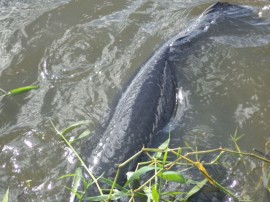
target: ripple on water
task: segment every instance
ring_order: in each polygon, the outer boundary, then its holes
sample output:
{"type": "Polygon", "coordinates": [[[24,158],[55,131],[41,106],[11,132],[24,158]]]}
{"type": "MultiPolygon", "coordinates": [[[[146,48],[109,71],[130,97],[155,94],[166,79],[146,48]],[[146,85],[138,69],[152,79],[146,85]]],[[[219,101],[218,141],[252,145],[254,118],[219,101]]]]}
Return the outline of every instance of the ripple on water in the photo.
{"type": "MultiPolygon", "coordinates": [[[[105,127],[121,94],[140,67],[153,53],[155,49],[173,34],[179,31],[188,20],[197,17],[207,5],[204,0],[140,1],[142,0],[106,2],[95,0],[88,1],[30,0],[1,0],[0,5],[0,87],[7,90],[24,85],[39,84],[41,88],[26,94],[0,100],[0,166],[1,194],[10,186],[12,194],[11,201],[60,201],[67,196],[62,186],[70,183],[57,180],[59,176],[73,171],[76,161],[71,153],[59,140],[49,121],[51,118],[59,130],[77,121],[86,119],[90,120],[89,128],[96,136],[105,127]],[[25,185],[30,181],[30,187],[25,185]]],[[[241,29],[226,29],[226,24],[222,25],[222,31],[213,32],[211,37],[201,40],[188,47],[175,64],[179,73],[180,82],[183,92],[187,92],[188,109],[180,113],[183,119],[176,119],[180,123],[175,123],[176,129],[171,133],[176,147],[186,141],[193,145],[200,144],[202,149],[230,145],[230,136],[238,127],[240,133],[246,133],[240,143],[241,148],[248,150],[253,147],[263,148],[265,140],[269,139],[270,97],[269,40],[270,40],[268,3],[250,1],[245,2],[259,5],[258,13],[264,21],[258,24],[253,22],[241,29]],[[244,32],[250,28],[248,35],[244,32]]],[[[248,179],[246,175],[248,169],[236,167],[229,178],[234,180],[229,185],[237,190],[239,196],[242,184],[251,192],[257,175],[248,179]],[[248,181],[252,181],[252,186],[248,186],[248,181]]],[[[259,165],[254,161],[247,161],[248,167],[259,172],[259,165]]],[[[230,165],[231,161],[229,158],[226,162],[230,165]]]]}

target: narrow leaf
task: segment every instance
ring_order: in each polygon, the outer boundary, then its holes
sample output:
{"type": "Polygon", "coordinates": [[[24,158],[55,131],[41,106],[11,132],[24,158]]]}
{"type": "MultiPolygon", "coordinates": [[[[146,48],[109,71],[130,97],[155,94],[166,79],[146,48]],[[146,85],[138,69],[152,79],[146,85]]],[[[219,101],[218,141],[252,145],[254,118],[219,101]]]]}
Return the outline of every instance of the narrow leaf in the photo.
{"type": "MultiPolygon", "coordinates": [[[[170,140],[170,139],[169,137],[166,141],[161,144],[158,148],[160,149],[164,149],[168,148],[170,140]]],[[[156,158],[160,158],[162,156],[162,152],[157,152],[155,155],[156,158]]]]}
{"type": "Polygon", "coordinates": [[[71,192],[70,201],[71,202],[73,202],[75,198],[77,192],[80,185],[81,180],[83,176],[82,175],[82,170],[80,167],[76,169],[74,178],[73,181],[72,185],[73,183],[72,189],[73,191],[71,192]]]}
{"type": "Polygon", "coordinates": [[[175,182],[183,184],[186,183],[187,180],[180,174],[174,171],[168,171],[161,173],[157,176],[161,177],[161,178],[171,182],[175,182]]]}
{"type": "Polygon", "coordinates": [[[26,87],[22,87],[10,90],[8,93],[8,95],[14,95],[23,93],[34,89],[38,89],[40,87],[38,86],[24,86],[26,87]]]}
{"type": "Polygon", "coordinates": [[[88,130],[85,130],[81,135],[80,134],[78,138],[71,140],[69,140],[70,144],[72,144],[77,141],[90,135],[91,134],[90,130],[86,129],[88,130]]]}
{"type": "Polygon", "coordinates": [[[89,129],[85,130],[78,138],[75,139],[78,140],[85,137],[89,136],[91,133],[89,129]]]}
{"type": "Polygon", "coordinates": [[[107,200],[109,196],[110,195],[105,194],[107,195],[102,195],[89,197],[85,197],[84,200],[87,201],[107,201],[107,200]]]}
{"type": "Polygon", "coordinates": [[[199,182],[188,192],[185,200],[187,200],[192,196],[201,190],[205,184],[206,184],[208,180],[206,179],[202,180],[201,182],[199,182]]]}
{"type": "Polygon", "coordinates": [[[164,149],[168,148],[170,142],[170,138],[169,138],[161,144],[158,148],[160,149],[164,149]]]}
{"type": "MultiPolygon", "coordinates": [[[[133,173],[132,174],[129,178],[125,185],[124,186],[124,187],[128,185],[136,179],[140,179],[141,175],[142,175],[147,172],[153,170],[157,168],[155,167],[150,166],[146,166],[141,168],[140,169],[133,173]]],[[[159,167],[158,169],[160,169],[159,167]]]]}
{"type": "Polygon", "coordinates": [[[83,120],[85,121],[80,121],[74,124],[73,124],[67,128],[62,131],[61,133],[64,137],[65,134],[70,132],[79,126],[84,125],[86,125],[90,123],[90,121],[88,120],[83,120]]]}
{"type": "MultiPolygon", "coordinates": [[[[100,180],[102,182],[110,186],[112,186],[114,182],[111,180],[101,177],[100,180]]],[[[126,192],[129,191],[118,184],[117,183],[113,186],[116,188],[121,191],[124,191],[126,192]]]]}
{"type": "MultiPolygon", "coordinates": [[[[76,191],[68,187],[64,186],[64,188],[68,190],[72,193],[79,199],[81,199],[83,195],[83,192],[81,192],[82,194],[79,193],[79,191],[76,191]]],[[[71,201],[73,199],[68,200],[71,202],[75,202],[73,201],[75,200],[71,201]]]]}
{"type": "Polygon", "coordinates": [[[2,200],[2,202],[8,202],[9,188],[8,188],[2,200]]]}
{"type": "Polygon", "coordinates": [[[156,186],[153,186],[152,189],[152,193],[153,201],[155,202],[159,202],[159,194],[156,188],[156,186]]]}
{"type": "Polygon", "coordinates": [[[181,192],[173,191],[171,192],[164,192],[160,194],[163,196],[172,196],[181,195],[185,194],[185,192],[181,192]]]}
{"type": "Polygon", "coordinates": [[[168,149],[166,148],[163,158],[163,163],[162,163],[164,166],[167,160],[168,153],[168,149]]]}

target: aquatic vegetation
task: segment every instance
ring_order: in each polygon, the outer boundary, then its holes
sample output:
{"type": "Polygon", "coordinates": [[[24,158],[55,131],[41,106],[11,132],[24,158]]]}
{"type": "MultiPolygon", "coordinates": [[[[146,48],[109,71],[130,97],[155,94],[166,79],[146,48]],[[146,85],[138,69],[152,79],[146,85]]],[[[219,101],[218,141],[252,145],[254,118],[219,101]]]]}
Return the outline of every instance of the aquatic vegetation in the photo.
{"type": "MultiPolygon", "coordinates": [[[[240,200],[249,200],[248,196],[238,195],[217,180],[215,174],[210,174],[208,167],[220,165],[226,169],[226,165],[223,161],[224,157],[232,156],[245,163],[246,157],[255,159],[263,163],[265,167],[270,167],[270,160],[263,156],[253,153],[249,153],[241,151],[237,143],[241,137],[235,133],[232,139],[235,149],[222,148],[222,147],[214,149],[198,151],[189,147],[169,148],[170,138],[157,148],[143,148],[138,152],[124,162],[118,165],[118,169],[114,179],[109,179],[102,176],[93,176],[92,174],[72,145],[68,140],[66,136],[68,132],[85,123],[79,122],[66,129],[61,132],[57,132],[65,143],[77,157],[81,165],[77,168],[75,173],[62,176],[58,179],[68,178],[73,177],[72,188],[65,187],[71,192],[72,201],[76,197],[81,201],[110,201],[124,198],[128,201],[136,201],[136,198],[144,198],[148,201],[187,201],[202,191],[206,185],[214,188],[213,190],[221,192],[228,197],[240,200]],[[126,166],[131,162],[135,160],[139,156],[144,156],[144,160],[138,163],[134,171],[126,173],[127,177],[127,181],[123,186],[117,183],[118,176],[122,168],[126,166]],[[196,173],[202,176],[201,180],[194,179],[188,175],[186,171],[192,169],[198,172],[196,173]],[[93,196],[86,195],[87,191],[94,186],[99,190],[99,195],[93,196]],[[202,155],[210,155],[215,156],[207,161],[203,161],[199,160],[202,155]],[[90,177],[90,179],[84,177],[82,167],[90,177]],[[174,189],[170,188],[170,184],[175,184],[174,189]]],[[[264,188],[269,191],[269,184],[264,188]]]]}
{"type": "Polygon", "coordinates": [[[34,90],[39,88],[39,86],[35,86],[36,85],[32,86],[27,86],[14,89],[7,91],[4,90],[0,88],[0,92],[2,92],[2,95],[0,95],[0,98],[6,96],[11,95],[15,95],[24,93],[29,91],[34,90]]]}

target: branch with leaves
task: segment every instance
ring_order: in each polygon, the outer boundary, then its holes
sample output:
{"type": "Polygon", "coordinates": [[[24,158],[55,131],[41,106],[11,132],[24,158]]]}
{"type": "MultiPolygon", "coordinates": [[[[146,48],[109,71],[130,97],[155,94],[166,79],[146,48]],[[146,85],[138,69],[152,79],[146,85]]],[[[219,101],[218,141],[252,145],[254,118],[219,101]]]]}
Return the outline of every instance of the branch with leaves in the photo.
{"type": "MultiPolygon", "coordinates": [[[[59,180],[68,177],[72,177],[78,181],[79,179],[83,181],[83,191],[79,191],[77,186],[73,186],[72,188],[68,188],[72,193],[72,197],[76,197],[81,201],[111,201],[119,199],[123,197],[128,197],[130,201],[134,201],[138,198],[144,197],[149,201],[170,201],[167,197],[179,198],[183,201],[187,201],[191,197],[200,191],[207,183],[229,196],[239,200],[239,197],[227,188],[223,186],[210,176],[205,167],[205,165],[212,165],[217,164],[220,159],[226,154],[235,155],[241,157],[247,157],[256,159],[270,166],[270,160],[262,156],[252,153],[242,152],[238,146],[237,142],[240,138],[236,134],[232,137],[236,150],[225,148],[219,148],[201,151],[193,150],[186,152],[185,151],[191,148],[169,148],[170,138],[167,140],[157,148],[143,148],[138,152],[124,162],[118,165],[118,169],[115,177],[113,181],[105,178],[102,176],[95,178],[80,157],[66,137],[67,133],[83,124],[88,122],[79,122],[60,132],[56,129],[57,132],[66,144],[72,151],[78,159],[82,166],[91,177],[92,180],[88,181],[83,178],[82,174],[73,174],[62,176],[59,180]],[[148,157],[148,160],[138,163],[135,171],[126,173],[127,177],[127,182],[123,185],[117,184],[118,177],[123,167],[128,166],[131,161],[133,161],[143,154],[148,157]],[[179,171],[172,170],[179,164],[192,167],[198,170],[204,178],[202,181],[196,181],[187,178],[179,171]],[[177,190],[175,191],[166,191],[162,190],[162,183],[167,183],[170,182],[178,183],[183,185],[188,184],[193,184],[193,187],[187,192],[177,190]],[[199,155],[203,155],[205,154],[216,154],[214,160],[207,162],[201,162],[197,160],[199,155]],[[97,196],[85,196],[86,190],[95,185],[101,194],[97,196]],[[148,172],[148,178],[143,181],[139,186],[134,186],[134,183],[140,181],[148,172]],[[101,188],[100,183],[107,186],[105,188],[101,188]]],[[[73,185],[78,185],[78,183],[73,183],[73,185]]],[[[85,137],[83,134],[79,136],[85,137]]]]}

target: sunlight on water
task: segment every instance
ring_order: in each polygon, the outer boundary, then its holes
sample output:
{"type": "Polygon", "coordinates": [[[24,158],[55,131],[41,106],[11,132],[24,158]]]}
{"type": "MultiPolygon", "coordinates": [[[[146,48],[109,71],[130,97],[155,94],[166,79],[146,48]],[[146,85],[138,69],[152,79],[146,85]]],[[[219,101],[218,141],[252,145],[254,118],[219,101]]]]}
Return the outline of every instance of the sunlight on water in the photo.
{"type": "MultiPolygon", "coordinates": [[[[0,197],[10,186],[11,201],[67,201],[68,195],[62,185],[70,186],[70,180],[57,180],[60,176],[73,172],[78,163],[76,158],[56,134],[49,120],[53,120],[59,131],[80,120],[90,120],[89,128],[92,134],[86,145],[89,150],[93,149],[105,128],[118,101],[132,79],[141,66],[161,44],[195,20],[209,4],[207,0],[129,1],[119,0],[112,2],[99,1],[35,0],[15,1],[1,0],[0,5],[0,88],[7,91],[18,87],[30,85],[40,85],[39,89],[22,95],[0,98],[0,197]],[[30,186],[25,185],[30,181],[30,186]]],[[[270,6],[268,1],[232,0],[231,3],[246,4],[253,7],[256,14],[255,18],[261,19],[260,23],[253,19],[247,23],[223,23],[218,31],[213,30],[211,36],[204,38],[189,46],[177,56],[175,66],[179,80],[178,104],[182,106],[178,108],[165,130],[172,131],[173,146],[179,146],[185,141],[192,145],[198,145],[201,149],[232,145],[231,136],[237,128],[239,133],[244,135],[239,144],[244,151],[251,151],[254,147],[263,152],[269,139],[270,101],[270,66],[270,31],[269,27],[270,17],[270,6]]],[[[264,184],[267,184],[267,167],[252,160],[247,161],[247,168],[238,167],[231,171],[230,180],[237,174],[241,177],[232,180],[228,185],[240,195],[247,194],[239,192],[243,186],[247,192],[253,192],[260,172],[264,173],[263,178],[264,184]],[[246,177],[251,168],[254,172],[246,177]]],[[[85,142],[78,143],[77,148],[83,147],[85,142]]]]}

